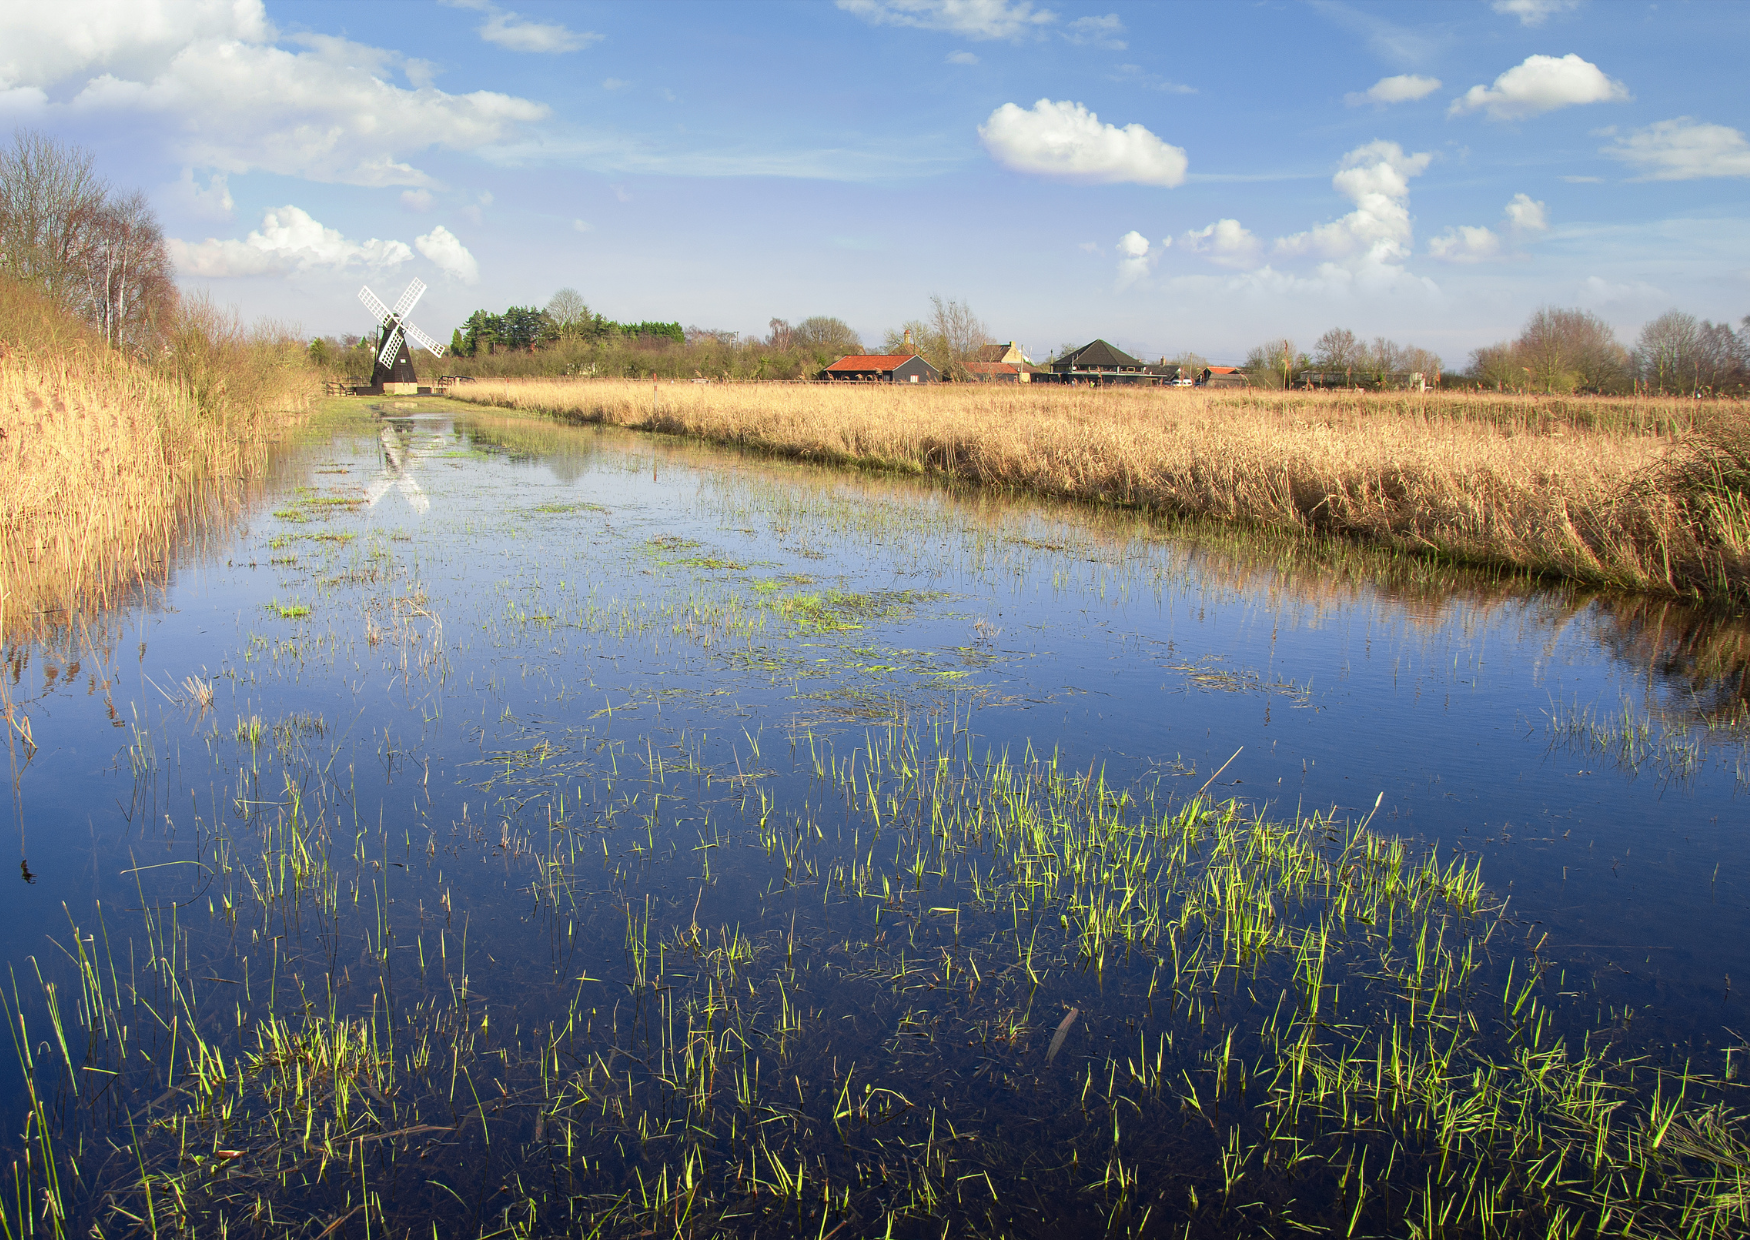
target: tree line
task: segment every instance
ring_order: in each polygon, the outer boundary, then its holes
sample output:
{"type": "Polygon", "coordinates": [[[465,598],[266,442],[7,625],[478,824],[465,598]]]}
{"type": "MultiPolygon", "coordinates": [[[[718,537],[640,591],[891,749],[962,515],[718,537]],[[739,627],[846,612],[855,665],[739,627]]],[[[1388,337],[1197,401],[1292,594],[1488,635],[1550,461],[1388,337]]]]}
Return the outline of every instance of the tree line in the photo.
{"type": "Polygon", "coordinates": [[[1308,352],[1299,351],[1291,339],[1277,338],[1253,347],[1240,367],[1257,387],[1402,387],[1420,374],[1428,386],[1461,384],[1506,391],[1560,394],[1646,392],[1655,394],[1732,395],[1750,390],[1750,315],[1737,330],[1673,309],[1643,327],[1633,348],[1621,344],[1612,327],[1597,315],[1580,309],[1544,307],[1534,313],[1516,338],[1473,350],[1467,370],[1449,374],[1440,355],[1411,344],[1400,344],[1380,336],[1366,341],[1343,327],[1326,331],[1308,352]]]}
{"type": "Polygon", "coordinates": [[[21,129],[10,147],[0,151],[0,272],[93,327],[108,344],[142,350],[158,343],[174,318],[178,300],[173,271],[162,230],[143,192],[118,190],[96,173],[90,153],[21,129]]]}

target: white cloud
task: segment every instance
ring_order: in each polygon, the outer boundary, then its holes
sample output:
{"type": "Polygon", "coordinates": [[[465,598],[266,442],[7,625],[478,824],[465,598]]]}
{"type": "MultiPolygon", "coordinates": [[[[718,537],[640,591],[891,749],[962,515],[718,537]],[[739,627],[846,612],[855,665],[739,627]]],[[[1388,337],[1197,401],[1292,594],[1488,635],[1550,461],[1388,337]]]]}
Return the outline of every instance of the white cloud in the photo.
{"type": "Polygon", "coordinates": [[[204,188],[195,180],[192,168],[184,167],[178,182],[171,188],[172,195],[183,203],[185,208],[204,218],[223,220],[231,220],[235,204],[229,189],[226,174],[212,172],[204,188]]]}
{"type": "Polygon", "coordinates": [[[1152,248],[1150,240],[1135,230],[1131,230],[1122,236],[1117,243],[1117,250],[1122,257],[1118,265],[1118,287],[1122,289],[1147,275],[1157,260],[1172,243],[1171,238],[1163,239],[1159,249],[1152,248]]]}
{"type": "Polygon", "coordinates": [[[1350,106],[1359,106],[1369,103],[1384,105],[1418,100],[1439,89],[1442,84],[1438,78],[1409,74],[1384,77],[1365,92],[1353,92],[1345,95],[1345,102],[1350,106]]]}
{"type": "Polygon", "coordinates": [[[1120,37],[1126,32],[1122,21],[1116,13],[1103,16],[1085,16],[1068,23],[1064,36],[1073,44],[1091,46],[1108,50],[1125,50],[1128,44],[1120,37]]]}
{"type": "Polygon", "coordinates": [[[573,229],[580,233],[588,233],[594,231],[594,226],[583,219],[579,218],[573,220],[572,225],[573,229]]]}
{"type": "Polygon", "coordinates": [[[1188,162],[1184,150],[1166,143],[1138,123],[1120,127],[1099,122],[1097,115],[1079,103],[1041,99],[1029,110],[1009,102],[995,110],[977,132],[996,161],[1016,170],[1097,183],[1127,182],[1171,187],[1183,183],[1188,162]]]}
{"type": "MultiPolygon", "coordinates": [[[[1441,261],[1469,264],[1510,257],[1501,235],[1490,228],[1458,225],[1431,239],[1427,250],[1430,256],[1441,261]]],[[[1514,240],[1523,240],[1549,229],[1546,204],[1522,192],[1514,195],[1504,209],[1503,228],[1514,240]]]]}
{"type": "Polygon", "coordinates": [[[1635,167],[1643,180],[1683,180],[1716,177],[1750,176],[1750,145],[1741,131],[1722,125],[1700,122],[1687,116],[1656,123],[1617,139],[1615,146],[1603,148],[1601,152],[1635,167]]]}
{"type": "Polygon", "coordinates": [[[1051,10],[1034,8],[1030,0],[837,0],[837,7],[875,25],[891,25],[949,32],[980,40],[1018,40],[1056,22],[1059,16],[1051,10]]]}
{"type": "Polygon", "coordinates": [[[1194,94],[1198,92],[1194,87],[1144,71],[1138,64],[1121,64],[1108,76],[1108,80],[1121,83],[1169,93],[1184,94],[1194,94]]]}
{"type": "Polygon", "coordinates": [[[980,59],[976,54],[963,50],[950,53],[944,58],[946,63],[961,65],[976,65],[980,63],[980,59]]]}
{"type": "Polygon", "coordinates": [[[1531,199],[1526,193],[1517,193],[1504,209],[1509,228],[1518,233],[1544,232],[1549,228],[1546,205],[1543,201],[1531,199]]]}
{"type": "Polygon", "coordinates": [[[602,89],[610,91],[616,91],[628,87],[633,84],[630,81],[614,77],[610,77],[603,80],[601,84],[602,89]]]}
{"type": "Polygon", "coordinates": [[[1444,261],[1469,264],[1501,257],[1502,245],[1501,237],[1489,228],[1459,225],[1430,240],[1428,252],[1431,257],[1444,261]]]}
{"type": "Polygon", "coordinates": [[[1357,205],[1355,210],[1337,220],[1278,240],[1275,249],[1284,254],[1319,254],[1334,260],[1349,260],[1364,265],[1396,264],[1409,256],[1412,228],[1408,207],[1410,178],[1423,172],[1433,158],[1428,152],[1406,155],[1397,143],[1378,140],[1347,153],[1332,181],[1334,188],[1357,205]]]}
{"type": "Polygon", "coordinates": [[[429,234],[415,238],[415,245],[422,254],[449,277],[471,285],[478,280],[478,263],[458,238],[441,225],[436,225],[429,234]]]}
{"type": "Polygon", "coordinates": [[[377,270],[396,266],[412,258],[412,251],[405,243],[395,240],[350,241],[337,230],[326,227],[297,206],[289,205],[264,212],[262,225],[241,241],[211,238],[197,244],[170,238],[168,245],[172,259],[182,275],[224,277],[321,271],[340,272],[359,267],[377,270]]]}
{"type": "Polygon", "coordinates": [[[1256,265],[1261,249],[1260,241],[1235,219],[1223,218],[1199,230],[1188,231],[1179,238],[1188,249],[1206,256],[1212,262],[1223,266],[1246,268],[1256,265]]]}
{"type": "Polygon", "coordinates": [[[58,0],[54,3],[0,5],[0,88],[51,86],[79,72],[94,70],[150,75],[162,72],[179,51],[197,40],[271,41],[275,34],[260,0],[58,0]]]}
{"type": "Polygon", "coordinates": [[[429,190],[421,188],[403,191],[400,197],[403,206],[415,212],[423,212],[429,210],[433,202],[433,196],[429,190]]]}
{"type": "Polygon", "coordinates": [[[1558,13],[1570,11],[1578,7],[1578,0],[1492,0],[1491,8],[1497,13],[1517,17],[1523,26],[1532,27],[1540,25],[1549,17],[1558,13]]]}
{"type": "Polygon", "coordinates": [[[531,53],[561,53],[580,50],[606,37],[594,32],[576,32],[562,25],[533,22],[510,10],[501,9],[489,0],[439,0],[450,7],[471,9],[487,14],[486,21],[475,31],[483,40],[514,52],[531,53]]]}
{"type": "Polygon", "coordinates": [[[1450,104],[1449,116],[1485,110],[1492,120],[1518,119],[1574,105],[1630,99],[1626,85],[1605,75],[1596,65],[1571,52],[1561,58],[1534,54],[1497,77],[1491,87],[1476,85],[1450,104]]]}
{"type": "Polygon", "coordinates": [[[387,50],[319,34],[294,35],[299,51],[278,46],[257,1],[105,4],[90,0],[50,6],[0,5],[0,72],[32,89],[62,84],[73,87],[71,104],[49,106],[98,117],[141,116],[165,134],[181,163],[231,173],[261,170],[315,180],[374,186],[430,184],[431,178],[406,161],[409,154],[438,145],[466,151],[506,140],[522,125],[549,115],[545,105],[495,92],[452,95],[430,86],[430,66],[387,50]],[[397,73],[410,85],[394,84],[397,73]]]}

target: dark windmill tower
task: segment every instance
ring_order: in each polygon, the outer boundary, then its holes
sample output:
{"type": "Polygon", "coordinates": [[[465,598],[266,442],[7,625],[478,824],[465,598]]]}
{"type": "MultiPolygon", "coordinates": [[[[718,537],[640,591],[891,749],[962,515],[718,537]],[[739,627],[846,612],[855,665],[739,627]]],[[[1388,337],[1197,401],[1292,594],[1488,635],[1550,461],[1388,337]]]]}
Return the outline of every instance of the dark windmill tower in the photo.
{"type": "Polygon", "coordinates": [[[361,288],[358,299],[376,316],[380,325],[379,345],[371,379],[371,394],[414,395],[419,389],[407,341],[411,340],[441,359],[445,348],[407,321],[406,317],[426,290],[426,286],[416,278],[410,283],[393,309],[387,306],[367,287],[361,288]]]}

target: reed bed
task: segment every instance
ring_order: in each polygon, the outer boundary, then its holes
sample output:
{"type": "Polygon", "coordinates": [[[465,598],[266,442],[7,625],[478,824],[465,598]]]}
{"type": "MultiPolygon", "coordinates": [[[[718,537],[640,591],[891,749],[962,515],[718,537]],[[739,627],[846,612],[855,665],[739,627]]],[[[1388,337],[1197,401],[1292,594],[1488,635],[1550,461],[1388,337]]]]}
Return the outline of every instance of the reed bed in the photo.
{"type": "Polygon", "coordinates": [[[1237,393],[1105,389],[673,384],[612,380],[494,380],[464,386],[459,399],[553,416],[691,436],[809,460],[942,475],[1031,493],[1362,539],[1406,552],[1736,605],[1750,601],[1750,420],[1738,403],[1643,399],[1551,399],[1483,394],[1237,393]]]}
{"type": "Polygon", "coordinates": [[[277,331],[246,333],[233,319],[197,300],[186,308],[166,339],[163,355],[150,364],[108,347],[39,299],[10,286],[0,289],[0,487],[0,639],[53,629],[84,608],[111,604],[145,582],[161,580],[181,534],[201,518],[238,506],[241,483],[263,471],[269,443],[308,405],[315,388],[293,342],[277,331]]]}

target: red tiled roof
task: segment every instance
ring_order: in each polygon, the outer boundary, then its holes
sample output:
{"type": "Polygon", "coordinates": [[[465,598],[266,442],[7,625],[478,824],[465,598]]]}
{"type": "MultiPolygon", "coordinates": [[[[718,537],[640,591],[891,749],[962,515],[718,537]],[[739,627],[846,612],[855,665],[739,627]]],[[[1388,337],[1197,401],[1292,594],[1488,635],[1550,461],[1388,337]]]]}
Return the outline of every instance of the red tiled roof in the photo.
{"type": "Polygon", "coordinates": [[[1016,363],[976,361],[968,364],[968,370],[979,373],[1016,374],[1020,373],[1020,368],[1016,363]]]}
{"type": "Polygon", "coordinates": [[[1231,374],[1240,373],[1239,368],[1228,366],[1211,366],[1207,368],[1212,374],[1231,374]]]}
{"type": "Polygon", "coordinates": [[[891,355],[848,355],[825,368],[830,371],[884,371],[893,370],[918,355],[912,354],[895,354],[891,355]]]}

